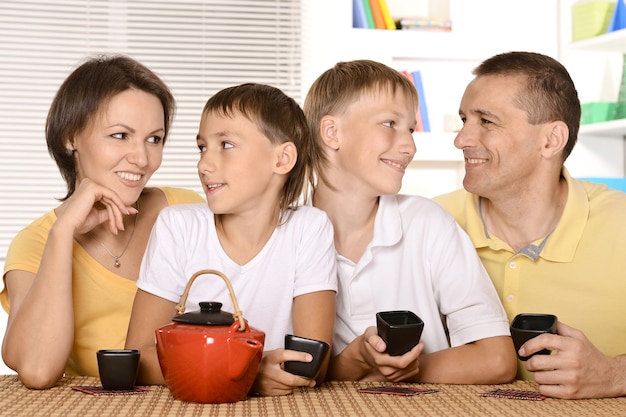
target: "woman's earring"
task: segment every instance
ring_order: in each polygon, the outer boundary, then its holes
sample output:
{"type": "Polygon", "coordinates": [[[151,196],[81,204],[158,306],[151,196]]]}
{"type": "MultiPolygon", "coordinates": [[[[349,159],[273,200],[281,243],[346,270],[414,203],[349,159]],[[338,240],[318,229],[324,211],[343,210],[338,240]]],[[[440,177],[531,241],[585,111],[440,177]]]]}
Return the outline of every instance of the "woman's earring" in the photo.
{"type": "Polygon", "coordinates": [[[73,155],[73,154],[75,151],[75,149],[71,148],[67,147],[69,148],[66,148],[66,154],[69,156],[73,155]]]}

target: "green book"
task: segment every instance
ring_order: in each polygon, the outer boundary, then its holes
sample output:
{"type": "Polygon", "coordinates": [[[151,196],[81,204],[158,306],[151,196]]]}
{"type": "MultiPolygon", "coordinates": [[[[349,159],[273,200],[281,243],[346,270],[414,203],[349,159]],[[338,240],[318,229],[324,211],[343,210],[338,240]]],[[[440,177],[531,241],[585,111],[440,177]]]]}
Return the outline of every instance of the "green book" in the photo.
{"type": "Polygon", "coordinates": [[[626,53],[623,56],[623,62],[622,77],[619,89],[618,98],[615,111],[614,119],[622,119],[626,118],[626,53]]]}
{"type": "Polygon", "coordinates": [[[362,0],[365,12],[367,22],[369,30],[370,29],[374,29],[376,28],[371,7],[369,0],[362,0]]]}

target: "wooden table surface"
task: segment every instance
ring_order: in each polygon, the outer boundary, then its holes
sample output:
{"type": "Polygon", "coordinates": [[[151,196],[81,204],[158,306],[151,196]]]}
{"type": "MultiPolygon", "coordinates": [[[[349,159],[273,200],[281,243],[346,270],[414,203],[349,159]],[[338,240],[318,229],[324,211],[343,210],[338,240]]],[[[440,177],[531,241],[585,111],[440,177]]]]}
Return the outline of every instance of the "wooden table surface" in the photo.
{"type": "Polygon", "coordinates": [[[358,393],[358,388],[388,385],[381,383],[329,382],[317,388],[296,390],[293,395],[274,397],[256,397],[229,404],[200,404],[183,402],[174,399],[166,387],[158,386],[145,387],[151,391],[136,394],[92,395],[73,389],[74,386],[100,386],[99,378],[75,377],[64,378],[53,388],[46,390],[30,390],[24,387],[15,375],[0,376],[0,416],[88,416],[228,416],[262,417],[267,416],[339,416],[343,417],[390,416],[495,416],[499,417],[514,416],[575,416],[579,417],[626,416],[626,398],[587,400],[564,400],[548,398],[540,401],[485,397],[479,396],[483,392],[496,388],[536,391],[536,384],[522,380],[504,385],[462,385],[400,384],[396,385],[424,388],[435,388],[438,392],[408,396],[358,393]]]}

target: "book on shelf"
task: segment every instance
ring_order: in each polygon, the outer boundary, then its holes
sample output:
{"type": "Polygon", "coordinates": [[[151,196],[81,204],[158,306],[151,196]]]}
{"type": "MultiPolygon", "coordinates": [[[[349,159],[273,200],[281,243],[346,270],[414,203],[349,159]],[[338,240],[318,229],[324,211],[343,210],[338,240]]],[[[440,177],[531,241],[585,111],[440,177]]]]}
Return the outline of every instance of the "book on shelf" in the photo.
{"type": "Polygon", "coordinates": [[[396,21],[396,25],[398,29],[405,30],[420,30],[439,31],[443,31],[448,32],[452,30],[452,21],[448,19],[441,19],[417,17],[403,17],[396,21]]]}
{"type": "Polygon", "coordinates": [[[353,27],[356,28],[383,29],[393,30],[397,29],[396,24],[390,13],[386,0],[353,0],[353,27]]]}
{"type": "Polygon", "coordinates": [[[385,23],[380,5],[380,0],[364,0],[369,1],[373,16],[376,29],[386,29],[385,23]]]}
{"type": "Polygon", "coordinates": [[[623,0],[617,0],[612,17],[608,28],[608,32],[620,30],[626,28],[626,6],[623,0]]]}
{"type": "Polygon", "coordinates": [[[441,10],[440,6],[431,11],[430,9],[434,5],[429,3],[426,8],[418,3],[414,3],[415,0],[352,0],[353,4],[353,27],[358,28],[381,29],[394,30],[398,29],[409,30],[442,31],[448,32],[452,30],[452,22],[449,18],[449,10],[441,10]]]}
{"type": "Polygon", "coordinates": [[[369,26],[365,10],[364,5],[362,0],[353,0],[353,28],[369,28],[369,26]]]}
{"type": "Polygon", "coordinates": [[[366,18],[368,24],[367,28],[371,29],[375,29],[375,24],[373,15],[371,7],[369,0],[356,0],[361,2],[363,6],[365,12],[366,18]]]}
{"type": "MultiPolygon", "coordinates": [[[[419,107],[416,116],[416,121],[415,132],[424,132],[424,124],[423,122],[420,108],[422,107],[422,102],[425,107],[425,103],[423,97],[418,93],[419,107]]],[[[407,71],[403,69],[402,74],[409,79],[415,87],[414,77],[412,73],[407,71]]],[[[416,89],[417,92],[417,86],[416,89]]]]}
{"type": "Polygon", "coordinates": [[[390,13],[388,5],[386,1],[384,0],[379,0],[380,2],[380,6],[383,17],[385,23],[386,29],[390,30],[394,30],[397,29],[396,24],[390,13]]]}
{"type": "Polygon", "coordinates": [[[419,104],[419,118],[422,124],[422,131],[426,132],[430,132],[430,128],[426,97],[424,93],[424,89],[422,79],[421,72],[418,70],[412,72],[413,82],[416,88],[418,94],[419,104]]]}

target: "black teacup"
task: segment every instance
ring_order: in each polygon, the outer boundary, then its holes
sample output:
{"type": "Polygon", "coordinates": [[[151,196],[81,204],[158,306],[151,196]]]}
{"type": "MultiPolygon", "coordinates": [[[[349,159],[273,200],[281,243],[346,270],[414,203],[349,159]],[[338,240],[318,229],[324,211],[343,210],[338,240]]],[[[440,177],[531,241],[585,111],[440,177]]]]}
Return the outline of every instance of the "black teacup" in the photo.
{"type": "Polygon", "coordinates": [[[288,361],[284,362],[284,368],[287,372],[312,379],[316,378],[320,370],[322,364],[330,348],[329,344],[325,342],[296,336],[289,334],[285,336],[285,349],[306,352],[313,356],[313,362],[288,361]]]}
{"type": "Polygon", "coordinates": [[[139,365],[140,353],[138,350],[128,349],[110,349],[108,350],[99,350],[97,353],[97,358],[101,382],[104,389],[109,390],[133,390],[139,365]]]}
{"type": "Polygon", "coordinates": [[[414,312],[404,310],[402,311],[394,311],[378,312],[376,315],[378,334],[385,342],[387,346],[386,353],[393,356],[397,356],[402,355],[411,350],[414,346],[418,344],[423,330],[424,323],[414,312]]]}
{"type": "MultiPolygon", "coordinates": [[[[517,353],[525,342],[532,338],[544,333],[556,333],[556,329],[558,320],[555,315],[547,314],[518,314],[513,320],[510,327],[511,334],[516,351],[517,353]]],[[[550,354],[550,350],[544,349],[534,354],[550,354]]],[[[528,360],[532,355],[523,357],[518,354],[518,358],[523,361],[528,360]]]]}

